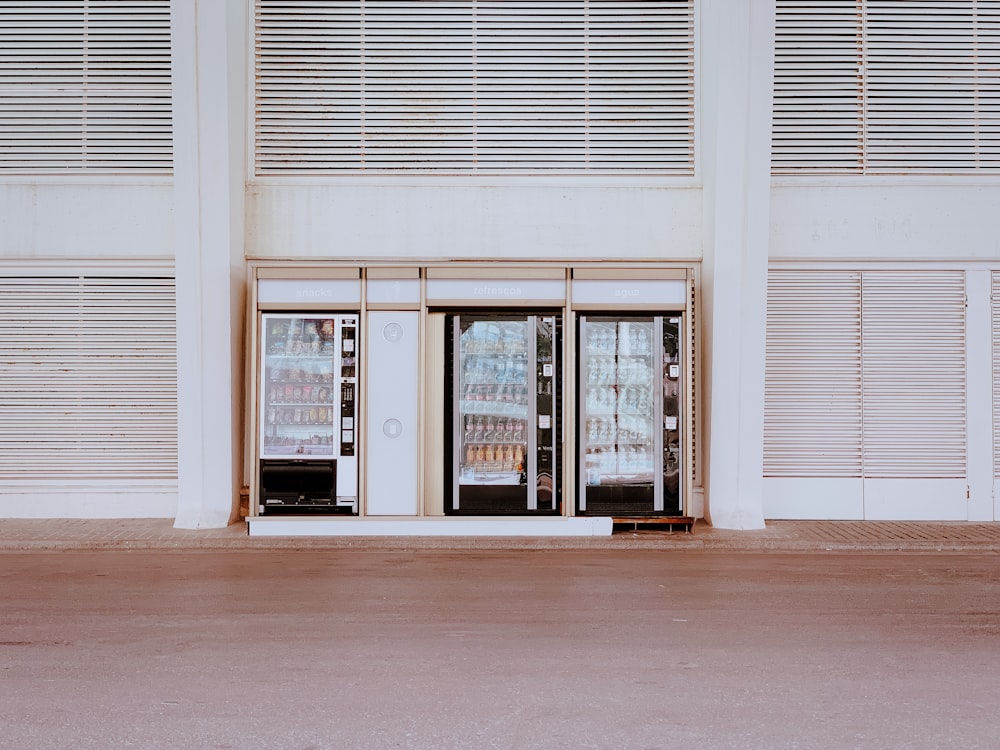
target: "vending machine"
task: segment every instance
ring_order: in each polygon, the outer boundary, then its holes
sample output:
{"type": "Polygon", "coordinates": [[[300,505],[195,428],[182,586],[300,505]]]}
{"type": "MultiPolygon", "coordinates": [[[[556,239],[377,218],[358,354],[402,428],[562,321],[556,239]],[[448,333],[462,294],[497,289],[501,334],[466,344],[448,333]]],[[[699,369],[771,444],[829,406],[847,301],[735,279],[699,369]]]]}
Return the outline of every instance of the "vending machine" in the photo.
{"type": "Polygon", "coordinates": [[[445,512],[453,514],[556,514],[561,512],[559,378],[560,320],[556,315],[511,313],[450,314],[446,319],[446,357],[451,366],[446,366],[446,423],[445,512]]]}
{"type": "Polygon", "coordinates": [[[578,406],[579,486],[577,512],[582,515],[604,515],[628,517],[682,515],[681,364],[681,315],[581,315],[578,320],[578,349],[579,353],[578,406]]]}
{"type": "Polygon", "coordinates": [[[279,513],[357,514],[358,505],[357,420],[358,414],[357,367],[358,314],[312,313],[262,313],[261,320],[259,399],[259,512],[263,515],[279,513]]]}

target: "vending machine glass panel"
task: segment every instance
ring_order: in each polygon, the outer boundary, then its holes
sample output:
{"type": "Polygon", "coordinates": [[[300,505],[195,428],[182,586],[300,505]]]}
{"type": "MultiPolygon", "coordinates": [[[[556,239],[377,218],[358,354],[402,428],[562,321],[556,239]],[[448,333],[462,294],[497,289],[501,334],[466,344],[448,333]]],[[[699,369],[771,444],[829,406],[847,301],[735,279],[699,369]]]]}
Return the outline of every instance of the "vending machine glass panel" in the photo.
{"type": "Polygon", "coordinates": [[[679,317],[647,316],[580,316],[579,421],[580,469],[578,511],[584,514],[621,516],[680,515],[681,509],[679,486],[680,446],[680,404],[679,317]]]}
{"type": "Polygon", "coordinates": [[[555,512],[558,508],[557,466],[556,385],[558,381],[555,356],[556,320],[553,316],[468,314],[449,316],[449,350],[453,367],[448,378],[451,390],[448,421],[452,429],[448,459],[451,493],[445,509],[451,513],[502,513],[555,512]]]}
{"type": "Polygon", "coordinates": [[[357,502],[356,451],[357,388],[356,365],[357,316],[349,314],[300,314],[264,313],[261,319],[261,355],[259,411],[260,507],[262,512],[272,509],[325,512],[355,511],[357,502]]]}

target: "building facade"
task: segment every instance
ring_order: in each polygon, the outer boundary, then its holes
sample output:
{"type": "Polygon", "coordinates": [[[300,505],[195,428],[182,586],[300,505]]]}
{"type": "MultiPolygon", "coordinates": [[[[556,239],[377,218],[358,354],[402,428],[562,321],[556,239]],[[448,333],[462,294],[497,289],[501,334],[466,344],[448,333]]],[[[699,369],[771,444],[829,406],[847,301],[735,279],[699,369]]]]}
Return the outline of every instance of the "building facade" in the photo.
{"type": "MultiPolygon", "coordinates": [[[[456,514],[463,468],[516,466],[517,401],[510,395],[484,458],[457,446],[485,408],[462,406],[475,381],[458,373],[485,349],[461,349],[462,321],[519,313],[553,325],[554,343],[525,381],[539,396],[524,407],[540,453],[522,463],[555,483],[555,500],[530,481],[528,509],[550,508],[551,518],[485,508],[463,518],[482,530],[619,515],[599,509],[600,457],[588,447],[607,439],[601,345],[585,327],[611,318],[662,325],[663,384],[656,397],[657,512],[700,518],[725,528],[759,528],[767,518],[996,520],[998,514],[1000,342],[1000,217],[1000,2],[945,0],[903,4],[881,0],[579,0],[411,2],[288,0],[81,0],[59,5],[31,1],[0,8],[0,285],[0,404],[0,515],[11,517],[173,517],[183,527],[223,526],[244,513],[276,530],[283,513],[266,505],[262,485],[269,423],[320,436],[334,411],[305,399],[321,376],[304,375],[293,409],[272,388],[265,322],[284,314],[336,323],[343,366],[336,382],[356,387],[356,399],[337,415],[339,490],[351,513],[302,516],[331,528],[380,519],[431,521],[456,514]]],[[[617,409],[639,410],[637,326],[631,350],[617,359],[617,409]]],[[[616,422],[617,459],[638,472],[640,429],[632,418],[616,422]]]]}

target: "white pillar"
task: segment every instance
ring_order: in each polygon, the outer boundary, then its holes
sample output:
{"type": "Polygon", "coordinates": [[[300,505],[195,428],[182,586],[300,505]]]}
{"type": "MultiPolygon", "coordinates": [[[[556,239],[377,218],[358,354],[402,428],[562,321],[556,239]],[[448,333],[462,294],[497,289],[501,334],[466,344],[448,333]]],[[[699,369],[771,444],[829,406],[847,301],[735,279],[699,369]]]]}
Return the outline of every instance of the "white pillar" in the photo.
{"type": "Polygon", "coordinates": [[[713,526],[736,529],[763,528],[763,416],[766,298],[769,225],[771,110],[775,13],[774,0],[705,0],[702,4],[701,149],[705,202],[705,243],[702,285],[705,351],[704,401],[708,428],[706,486],[706,514],[713,526]]]}
{"type": "Polygon", "coordinates": [[[242,0],[172,0],[172,52],[174,137],[174,236],[177,294],[178,420],[178,504],[175,526],[185,528],[223,527],[236,517],[242,476],[241,461],[243,298],[243,228],[245,60],[245,9],[242,0]]]}

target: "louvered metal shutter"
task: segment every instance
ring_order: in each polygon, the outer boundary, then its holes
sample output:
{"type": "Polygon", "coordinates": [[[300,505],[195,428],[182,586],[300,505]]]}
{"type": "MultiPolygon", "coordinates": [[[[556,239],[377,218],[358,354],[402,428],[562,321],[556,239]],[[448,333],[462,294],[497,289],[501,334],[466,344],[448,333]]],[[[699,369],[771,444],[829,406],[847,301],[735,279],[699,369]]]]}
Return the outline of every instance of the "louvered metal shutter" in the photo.
{"type": "Polygon", "coordinates": [[[1000,272],[992,271],[991,303],[992,333],[993,344],[992,349],[993,371],[993,446],[994,476],[1000,479],[1000,272]]]}
{"type": "Polygon", "coordinates": [[[170,174],[172,161],[170,43],[170,0],[16,0],[0,3],[0,172],[20,174],[115,173],[170,174]]]}
{"type": "Polygon", "coordinates": [[[75,480],[136,481],[177,480],[175,314],[174,280],[158,278],[76,278],[0,277],[0,468],[0,493],[43,485],[71,484],[75,480]]]}
{"type": "Polygon", "coordinates": [[[883,174],[1000,171],[1000,0],[778,0],[775,69],[772,159],[774,173],[818,172],[883,174]]]}
{"type": "Polygon", "coordinates": [[[694,0],[425,0],[417,3],[398,0],[256,0],[256,172],[261,175],[409,170],[435,172],[632,171],[692,174],[694,146],[694,0]]]}
{"type": "Polygon", "coordinates": [[[860,27],[860,0],[797,2],[777,0],[772,140],[773,172],[860,172],[863,166],[863,115],[861,78],[862,52],[860,27]]]}
{"type": "Polygon", "coordinates": [[[861,284],[859,271],[770,271],[768,283],[764,449],[764,476],[860,477],[862,469],[861,440],[861,284]]]}
{"type": "Polygon", "coordinates": [[[961,478],[966,476],[966,377],[964,273],[959,271],[866,271],[863,276],[862,342],[863,348],[864,471],[866,477],[961,478]]]}

